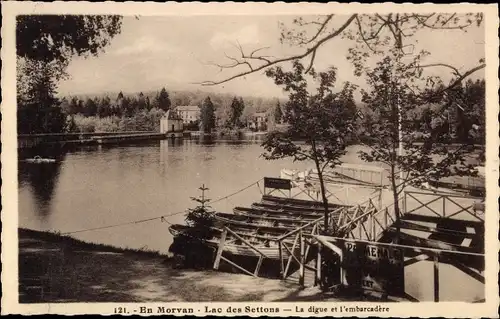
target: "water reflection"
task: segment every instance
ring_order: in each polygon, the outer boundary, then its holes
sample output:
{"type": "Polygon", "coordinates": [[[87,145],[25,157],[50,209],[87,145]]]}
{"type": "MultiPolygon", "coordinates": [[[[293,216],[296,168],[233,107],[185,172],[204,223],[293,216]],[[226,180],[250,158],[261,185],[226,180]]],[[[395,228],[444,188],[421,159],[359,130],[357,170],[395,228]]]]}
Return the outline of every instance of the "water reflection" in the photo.
{"type": "Polygon", "coordinates": [[[20,185],[28,185],[32,190],[33,195],[37,210],[36,211],[37,215],[43,220],[46,220],[51,211],[51,205],[58,182],[62,163],[66,155],[62,154],[58,157],[58,161],[54,163],[47,163],[37,164],[20,162],[18,166],[18,178],[20,185]]]}
{"type": "MultiPolygon", "coordinates": [[[[32,154],[50,157],[59,156],[60,162],[53,164],[39,165],[19,163],[19,222],[21,227],[44,230],[49,229],[65,232],[92,228],[183,211],[193,206],[190,196],[198,196],[198,187],[203,184],[210,188],[209,198],[218,198],[231,194],[265,176],[278,176],[282,168],[306,169],[309,163],[294,163],[290,160],[266,161],[260,157],[262,150],[257,141],[239,140],[219,140],[206,138],[170,139],[152,142],[110,146],[74,147],[63,152],[58,151],[32,154]]],[[[153,222],[123,227],[75,234],[76,238],[124,247],[139,248],[146,245],[152,249],[165,251],[171,243],[168,223],[153,222]]],[[[234,206],[249,205],[260,197],[260,190],[255,187],[216,204],[213,209],[230,212],[234,206]]],[[[180,214],[167,219],[171,223],[184,223],[184,216],[180,214]]]]}

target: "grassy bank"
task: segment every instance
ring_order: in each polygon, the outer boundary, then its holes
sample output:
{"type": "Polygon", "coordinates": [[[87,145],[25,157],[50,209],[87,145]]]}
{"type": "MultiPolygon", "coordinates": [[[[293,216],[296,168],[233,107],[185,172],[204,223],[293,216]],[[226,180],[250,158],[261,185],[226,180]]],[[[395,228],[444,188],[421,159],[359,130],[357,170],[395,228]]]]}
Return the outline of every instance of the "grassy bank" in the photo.
{"type": "Polygon", "coordinates": [[[19,229],[19,291],[21,303],[54,302],[157,302],[178,301],[185,302],[208,301],[291,301],[324,300],[328,298],[316,288],[300,289],[296,281],[285,281],[252,277],[247,275],[218,272],[209,270],[197,271],[186,269],[177,269],[174,265],[173,259],[157,252],[117,248],[100,244],[86,243],[69,237],[51,233],[19,229]]]}

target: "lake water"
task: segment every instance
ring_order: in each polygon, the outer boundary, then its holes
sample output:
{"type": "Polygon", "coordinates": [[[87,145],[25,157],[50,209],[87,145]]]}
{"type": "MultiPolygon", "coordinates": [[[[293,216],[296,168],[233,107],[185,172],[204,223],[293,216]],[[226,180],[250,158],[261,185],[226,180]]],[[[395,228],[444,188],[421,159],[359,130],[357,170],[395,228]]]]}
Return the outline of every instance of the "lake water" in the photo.
{"type": "MultiPolygon", "coordinates": [[[[233,193],[265,177],[279,177],[281,168],[294,168],[302,170],[311,167],[311,163],[301,162],[294,163],[291,159],[268,161],[260,157],[263,150],[258,141],[220,141],[208,143],[195,140],[163,140],[145,144],[107,147],[85,147],[64,151],[46,151],[45,156],[56,156],[61,160],[55,164],[30,164],[19,162],[19,226],[32,229],[57,231],[64,233],[128,222],[181,212],[197,205],[189,197],[200,195],[199,187],[203,184],[210,189],[206,196],[214,200],[233,193]]],[[[184,212],[167,218],[167,221],[154,220],[149,222],[72,234],[76,238],[88,241],[114,245],[119,247],[146,248],[166,252],[172,240],[168,229],[169,223],[184,223],[184,212]]],[[[263,182],[255,185],[238,194],[214,204],[213,208],[219,211],[231,212],[233,207],[239,205],[246,206],[260,199],[263,182]]],[[[344,160],[351,163],[363,163],[356,155],[360,147],[351,147],[344,160]]]]}
{"type": "MultiPolygon", "coordinates": [[[[56,156],[60,161],[55,164],[29,164],[19,161],[19,226],[31,229],[57,231],[63,233],[113,225],[178,213],[161,221],[157,219],[142,223],[74,233],[70,236],[87,241],[112,245],[120,247],[145,248],[166,253],[173,239],[167,228],[172,223],[183,223],[186,209],[197,205],[189,198],[200,194],[198,188],[203,184],[210,189],[206,196],[215,200],[233,193],[265,177],[279,177],[282,168],[292,168],[303,170],[311,167],[311,163],[300,162],[295,163],[290,159],[275,161],[267,161],[260,157],[262,150],[258,141],[223,141],[204,143],[197,140],[164,140],[138,145],[103,147],[82,147],[66,151],[45,149],[36,150],[37,154],[44,156],[56,156]]],[[[441,300],[470,300],[471,293],[477,299],[484,295],[484,286],[455,268],[446,264],[440,264],[441,300]],[[459,290],[455,284],[467,288],[459,290]]],[[[424,261],[405,268],[405,291],[420,300],[433,300],[432,261],[424,261]]],[[[217,202],[212,207],[219,211],[230,212],[234,206],[247,206],[261,198],[262,182],[259,189],[256,184],[229,198],[217,202]]],[[[343,158],[344,162],[366,164],[356,156],[362,146],[352,146],[343,158]]],[[[21,154],[20,158],[37,155],[33,154],[21,154]]],[[[351,198],[363,197],[349,192],[351,198]]]]}

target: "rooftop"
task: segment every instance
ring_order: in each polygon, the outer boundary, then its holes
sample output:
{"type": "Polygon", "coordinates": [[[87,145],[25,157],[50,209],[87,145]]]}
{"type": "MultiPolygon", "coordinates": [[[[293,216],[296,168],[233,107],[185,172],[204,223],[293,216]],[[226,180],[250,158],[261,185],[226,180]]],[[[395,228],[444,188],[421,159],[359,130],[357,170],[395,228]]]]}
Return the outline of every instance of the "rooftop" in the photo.
{"type": "Polygon", "coordinates": [[[253,114],[255,115],[253,116],[258,117],[265,117],[269,115],[265,112],[257,112],[253,114]]]}
{"type": "Polygon", "coordinates": [[[175,109],[173,110],[168,110],[164,116],[167,117],[168,120],[182,120],[182,119],[179,115],[177,111],[175,109]]]}
{"type": "Polygon", "coordinates": [[[196,111],[200,111],[200,108],[196,105],[188,105],[184,106],[178,106],[175,108],[179,111],[190,111],[194,112],[196,111]]]}

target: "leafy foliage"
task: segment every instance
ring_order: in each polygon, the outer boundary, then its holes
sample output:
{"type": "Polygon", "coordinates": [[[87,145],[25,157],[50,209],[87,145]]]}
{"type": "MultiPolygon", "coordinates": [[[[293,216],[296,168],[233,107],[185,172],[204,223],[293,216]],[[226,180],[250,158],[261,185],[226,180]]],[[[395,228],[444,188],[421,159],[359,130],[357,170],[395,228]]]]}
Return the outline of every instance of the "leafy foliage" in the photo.
{"type": "Polygon", "coordinates": [[[209,96],[204,101],[201,107],[200,120],[200,130],[204,132],[209,133],[215,128],[216,121],[215,116],[215,108],[209,96]]]}
{"type": "Polygon", "coordinates": [[[213,229],[215,219],[214,216],[214,212],[206,203],[211,200],[205,198],[205,191],[209,189],[203,186],[199,188],[202,192],[202,196],[199,198],[191,197],[192,200],[199,204],[193,209],[189,209],[185,219],[186,223],[189,227],[174,238],[174,242],[169,249],[169,251],[184,257],[184,266],[191,267],[207,267],[212,260],[211,256],[212,252],[205,244],[205,241],[213,238],[216,233],[213,229]]]}
{"type": "Polygon", "coordinates": [[[286,132],[272,132],[267,135],[262,145],[266,152],[262,155],[265,159],[272,160],[290,157],[297,161],[310,160],[314,162],[318,173],[325,211],[325,230],[328,226],[328,203],[325,193],[325,188],[322,176],[324,170],[328,167],[332,168],[340,163],[340,157],[346,153],[347,139],[346,133],[348,125],[353,121],[356,110],[353,95],[354,86],[347,82],[339,92],[334,92],[334,87],[336,80],[336,69],[332,68],[325,72],[313,73],[313,78],[319,85],[315,93],[309,93],[307,80],[305,77],[304,66],[296,60],[293,65],[293,71],[285,72],[279,67],[267,71],[266,75],[273,78],[276,84],[283,86],[284,91],[289,92],[289,99],[284,108],[284,121],[290,125],[286,132]],[[305,144],[296,141],[298,137],[304,139],[305,144]]]}
{"type": "Polygon", "coordinates": [[[65,62],[74,55],[82,55],[86,54],[95,55],[102,51],[104,47],[108,45],[113,37],[120,33],[121,29],[121,16],[113,16],[97,15],[17,15],[16,34],[16,38],[17,56],[27,59],[48,62],[58,61],[65,62]]]}
{"type": "MultiPolygon", "coordinates": [[[[120,30],[121,22],[121,17],[117,16],[49,15],[17,15],[16,35],[17,65],[18,63],[17,78],[18,129],[19,133],[58,133],[64,130],[67,123],[59,105],[59,100],[55,98],[58,81],[67,77],[66,68],[73,55],[97,55],[120,30]]],[[[83,109],[87,111],[86,115],[91,116],[96,115],[97,109],[94,101],[88,100],[85,105],[65,103],[64,107],[75,111],[83,109]]]]}
{"type": "Polygon", "coordinates": [[[18,65],[17,92],[18,115],[17,118],[18,132],[22,134],[43,133],[54,133],[61,132],[64,128],[65,119],[60,106],[60,101],[55,96],[55,81],[60,75],[52,63],[48,63],[37,61],[27,61],[18,65]]]}
{"type": "Polygon", "coordinates": [[[280,102],[278,101],[274,111],[274,115],[275,123],[280,124],[282,122],[283,114],[281,107],[280,102]]]}
{"type": "Polygon", "coordinates": [[[165,88],[162,88],[160,92],[158,93],[153,102],[153,106],[161,109],[165,111],[167,111],[169,110],[171,106],[171,102],[169,96],[169,95],[165,88]]]}
{"type": "Polygon", "coordinates": [[[466,143],[451,145],[456,141],[452,135],[447,122],[450,118],[445,115],[449,107],[458,101],[453,97],[447,94],[435,95],[428,92],[439,91],[439,81],[423,75],[419,65],[420,59],[425,53],[418,55],[411,62],[401,63],[401,53],[397,50],[393,50],[378,63],[375,68],[367,71],[367,82],[370,87],[370,91],[363,91],[363,101],[368,109],[375,115],[376,121],[366,121],[362,124],[370,131],[371,150],[360,152],[361,158],[369,162],[380,162],[386,164],[389,168],[389,178],[391,182],[396,212],[399,216],[399,195],[408,184],[418,186],[423,183],[453,175],[476,175],[474,167],[466,162],[466,157],[475,147],[466,143]],[[432,105],[428,100],[432,95],[432,105]]]}
{"type": "Polygon", "coordinates": [[[230,113],[228,121],[228,126],[233,128],[240,127],[242,126],[241,117],[243,113],[243,111],[245,107],[242,97],[238,98],[234,97],[230,107],[230,113]]]}

